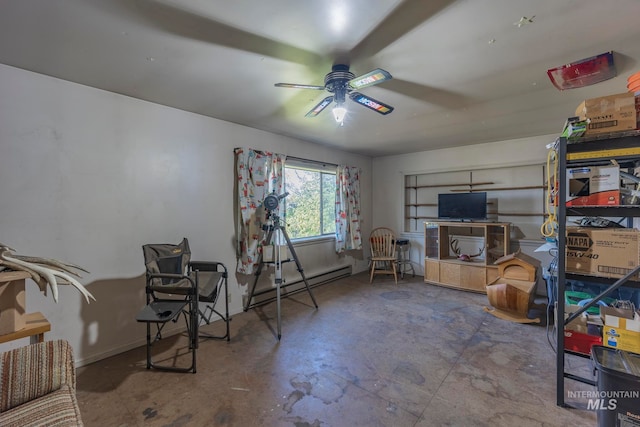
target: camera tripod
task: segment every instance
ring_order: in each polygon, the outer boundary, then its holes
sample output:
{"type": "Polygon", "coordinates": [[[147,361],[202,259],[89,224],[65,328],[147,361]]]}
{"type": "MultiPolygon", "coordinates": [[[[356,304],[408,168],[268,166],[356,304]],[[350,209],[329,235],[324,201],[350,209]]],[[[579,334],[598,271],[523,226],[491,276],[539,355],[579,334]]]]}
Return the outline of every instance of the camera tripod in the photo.
{"type": "MultiPolygon", "coordinates": [[[[276,300],[277,306],[277,336],[279,341],[281,338],[281,286],[283,282],[282,275],[282,263],[292,261],[292,259],[281,259],[281,254],[278,246],[273,242],[274,233],[280,232],[285,240],[290,253],[293,259],[316,309],[318,306],[314,297],[292,243],[285,229],[280,222],[279,216],[267,211],[267,219],[272,221],[262,226],[267,235],[265,241],[273,246],[273,262],[265,262],[274,265],[275,269],[276,300]]],[[[248,311],[251,301],[253,298],[256,286],[264,264],[263,259],[264,253],[262,250],[258,258],[258,267],[255,274],[255,278],[250,292],[247,299],[244,311],[248,311]]]]}

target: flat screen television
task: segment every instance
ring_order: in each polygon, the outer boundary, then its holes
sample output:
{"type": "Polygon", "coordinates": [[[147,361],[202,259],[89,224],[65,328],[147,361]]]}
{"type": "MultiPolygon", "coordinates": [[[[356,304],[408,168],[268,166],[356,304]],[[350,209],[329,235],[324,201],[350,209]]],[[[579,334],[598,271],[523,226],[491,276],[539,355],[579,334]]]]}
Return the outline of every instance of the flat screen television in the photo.
{"type": "Polygon", "coordinates": [[[469,193],[444,193],[438,194],[438,218],[450,220],[483,220],[487,219],[487,192],[471,192],[469,193]]]}

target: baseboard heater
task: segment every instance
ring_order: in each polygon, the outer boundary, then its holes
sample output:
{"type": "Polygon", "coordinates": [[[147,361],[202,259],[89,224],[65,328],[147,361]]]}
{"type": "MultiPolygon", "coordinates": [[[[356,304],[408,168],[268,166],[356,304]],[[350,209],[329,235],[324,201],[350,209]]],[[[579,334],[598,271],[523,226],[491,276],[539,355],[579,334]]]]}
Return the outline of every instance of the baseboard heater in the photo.
{"type": "MultiPolygon", "coordinates": [[[[332,270],[306,277],[310,288],[314,288],[334,281],[343,278],[351,276],[352,272],[352,266],[348,265],[332,270]]],[[[270,288],[257,291],[254,292],[253,302],[249,305],[248,309],[267,304],[276,300],[276,287],[270,287],[270,288]]],[[[281,291],[281,299],[302,292],[308,292],[301,277],[299,279],[285,283],[280,287],[281,291]]]]}

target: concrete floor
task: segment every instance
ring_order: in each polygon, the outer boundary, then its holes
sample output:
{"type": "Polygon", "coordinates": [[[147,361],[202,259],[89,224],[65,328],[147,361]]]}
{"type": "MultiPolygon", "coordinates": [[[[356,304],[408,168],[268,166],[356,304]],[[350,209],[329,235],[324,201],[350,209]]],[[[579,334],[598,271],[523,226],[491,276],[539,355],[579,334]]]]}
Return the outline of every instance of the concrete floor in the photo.
{"type": "MultiPolygon", "coordinates": [[[[78,369],[77,395],[85,426],[289,426],[293,427],[412,426],[596,426],[595,413],[584,410],[558,408],[555,403],[555,356],[549,345],[544,326],[515,324],[496,318],[482,310],[487,303],[486,296],[424,284],[421,277],[406,276],[398,285],[378,275],[371,286],[365,273],[312,289],[320,309],[315,310],[306,292],[282,300],[282,341],[276,339],[276,303],[233,316],[230,343],[211,340],[200,341],[197,374],[178,374],[145,369],[145,348],[136,349],[78,369]]],[[[177,336],[162,340],[168,358],[184,352],[185,338],[177,336]]],[[[588,361],[581,359],[568,365],[584,376],[589,373],[588,361]]],[[[594,390],[590,386],[568,381],[567,390],[594,390]]],[[[202,329],[216,332],[222,326],[217,324],[202,329]]]]}

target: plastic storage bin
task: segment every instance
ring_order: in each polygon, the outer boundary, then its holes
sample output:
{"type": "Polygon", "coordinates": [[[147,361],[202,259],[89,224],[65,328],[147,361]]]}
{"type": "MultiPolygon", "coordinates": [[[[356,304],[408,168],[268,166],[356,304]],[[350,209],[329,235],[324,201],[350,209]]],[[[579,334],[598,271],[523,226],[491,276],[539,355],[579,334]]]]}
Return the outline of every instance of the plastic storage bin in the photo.
{"type": "Polygon", "coordinates": [[[597,376],[598,397],[590,400],[588,407],[597,411],[598,427],[605,427],[640,426],[640,355],[616,349],[600,346],[592,346],[591,351],[591,356],[597,376]]]}

